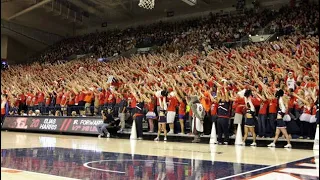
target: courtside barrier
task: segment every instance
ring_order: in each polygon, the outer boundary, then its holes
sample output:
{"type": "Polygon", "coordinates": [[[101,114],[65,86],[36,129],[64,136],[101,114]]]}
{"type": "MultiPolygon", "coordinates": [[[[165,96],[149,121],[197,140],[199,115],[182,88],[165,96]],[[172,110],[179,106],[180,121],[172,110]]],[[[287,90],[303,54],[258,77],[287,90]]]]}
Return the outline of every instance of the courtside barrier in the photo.
{"type": "MultiPolygon", "coordinates": [[[[104,123],[101,117],[73,117],[39,116],[9,116],[5,118],[2,130],[7,130],[11,131],[39,133],[56,134],[64,134],[90,136],[98,136],[97,125],[104,123]]],[[[304,149],[313,149],[314,145],[314,140],[302,139],[291,139],[291,141],[293,148],[304,149]]],[[[168,140],[174,142],[191,142],[195,136],[192,135],[168,134],[168,140]]],[[[114,130],[114,135],[120,138],[131,139],[130,137],[133,136],[132,140],[136,134],[136,127],[131,127],[133,128],[127,129],[122,133],[117,133],[117,129],[114,130]]],[[[258,146],[262,147],[266,147],[269,143],[273,141],[273,138],[257,138],[258,146]]],[[[143,140],[152,140],[156,137],[157,133],[143,132],[143,140]]],[[[200,140],[204,143],[210,143],[214,142],[215,138],[211,138],[211,135],[202,135],[200,140]]],[[[284,146],[287,142],[284,138],[280,138],[278,142],[284,146]]],[[[234,144],[237,139],[230,137],[230,145],[234,144]]],[[[238,132],[238,141],[241,140],[240,132],[238,132]]],[[[318,137],[315,142],[317,142],[315,147],[318,147],[318,137]]],[[[252,139],[252,137],[248,137],[248,139],[252,139]]]]}
{"type": "Polygon", "coordinates": [[[20,130],[36,132],[39,131],[39,132],[54,133],[68,133],[83,134],[87,134],[98,135],[97,127],[96,126],[103,123],[102,117],[66,117],[44,116],[9,116],[5,118],[4,123],[2,127],[3,130],[20,130]]]}

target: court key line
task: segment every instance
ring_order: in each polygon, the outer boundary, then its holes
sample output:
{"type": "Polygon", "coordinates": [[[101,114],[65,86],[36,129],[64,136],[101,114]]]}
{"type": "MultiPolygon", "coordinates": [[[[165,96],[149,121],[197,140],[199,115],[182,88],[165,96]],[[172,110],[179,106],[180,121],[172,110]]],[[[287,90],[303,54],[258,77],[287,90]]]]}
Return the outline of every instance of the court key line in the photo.
{"type": "Polygon", "coordinates": [[[96,170],[101,171],[112,173],[126,174],[125,173],[127,172],[120,171],[116,171],[104,169],[95,168],[88,165],[88,164],[104,162],[113,162],[113,161],[115,162],[124,161],[122,162],[127,161],[131,161],[148,162],[160,162],[164,163],[169,162],[169,163],[178,164],[189,165],[189,163],[175,162],[164,161],[150,160],[138,160],[126,159],[124,160],[104,160],[94,161],[88,162],[83,164],[83,166],[87,168],[96,170]]]}
{"type": "Polygon", "coordinates": [[[305,159],[312,158],[316,156],[309,156],[311,157],[307,157],[300,159],[296,160],[287,162],[285,163],[274,165],[269,166],[258,169],[253,170],[244,172],[242,173],[237,174],[225,177],[219,178],[216,180],[222,180],[231,178],[241,176],[246,174],[255,172],[260,171],[267,169],[273,168],[279,166],[287,164],[296,162],[301,161],[305,159]]]}
{"type": "Polygon", "coordinates": [[[209,154],[210,153],[221,154],[224,152],[218,152],[220,151],[216,152],[206,151],[192,150],[177,149],[162,148],[154,148],[152,149],[167,150],[171,150],[185,152],[195,152],[204,153],[208,153],[209,154]]]}

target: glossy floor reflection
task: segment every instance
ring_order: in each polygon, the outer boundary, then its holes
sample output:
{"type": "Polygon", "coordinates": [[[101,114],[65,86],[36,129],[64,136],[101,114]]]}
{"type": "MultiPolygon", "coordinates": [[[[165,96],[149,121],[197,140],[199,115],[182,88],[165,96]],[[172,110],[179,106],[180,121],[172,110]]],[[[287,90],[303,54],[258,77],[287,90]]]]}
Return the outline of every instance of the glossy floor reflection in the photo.
{"type": "Polygon", "coordinates": [[[183,179],[280,179],[293,179],[297,178],[310,179],[319,179],[319,155],[318,151],[301,150],[291,149],[293,150],[279,149],[242,147],[236,146],[223,146],[199,144],[143,141],[133,141],[121,139],[100,139],[92,137],[69,136],[25,133],[1,132],[1,177],[4,179],[62,179],[66,178],[81,179],[170,179],[178,180],[183,179]]]}

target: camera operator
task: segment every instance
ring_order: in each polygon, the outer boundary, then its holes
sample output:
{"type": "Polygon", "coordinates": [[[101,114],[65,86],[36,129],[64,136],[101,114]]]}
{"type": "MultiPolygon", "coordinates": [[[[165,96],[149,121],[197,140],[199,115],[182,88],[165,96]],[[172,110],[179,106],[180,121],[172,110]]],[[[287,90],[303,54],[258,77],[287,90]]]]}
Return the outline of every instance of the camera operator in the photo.
{"type": "Polygon", "coordinates": [[[97,129],[99,133],[99,138],[104,137],[110,138],[110,132],[107,130],[110,130],[110,128],[113,128],[117,126],[117,122],[115,121],[113,116],[112,113],[112,109],[106,109],[108,110],[103,110],[101,111],[102,117],[104,121],[103,124],[97,125],[97,129]]]}

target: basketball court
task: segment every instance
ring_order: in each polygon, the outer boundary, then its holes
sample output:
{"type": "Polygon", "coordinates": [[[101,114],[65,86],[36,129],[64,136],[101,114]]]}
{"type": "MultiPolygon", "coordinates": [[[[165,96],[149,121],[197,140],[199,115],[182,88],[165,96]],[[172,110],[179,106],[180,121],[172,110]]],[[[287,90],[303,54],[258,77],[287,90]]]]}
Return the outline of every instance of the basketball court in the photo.
{"type": "Polygon", "coordinates": [[[228,145],[198,144],[174,142],[157,142],[145,140],[139,141],[135,140],[123,139],[101,138],[81,136],[59,135],[39,134],[16,132],[1,132],[1,179],[30,179],[35,180],[50,179],[269,179],[319,179],[319,152],[310,150],[240,146],[228,145]]]}

